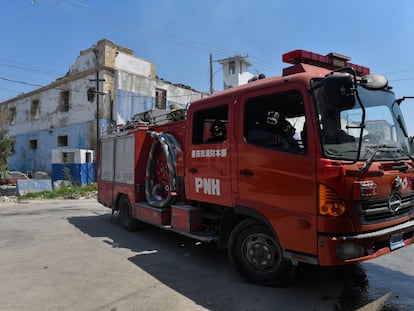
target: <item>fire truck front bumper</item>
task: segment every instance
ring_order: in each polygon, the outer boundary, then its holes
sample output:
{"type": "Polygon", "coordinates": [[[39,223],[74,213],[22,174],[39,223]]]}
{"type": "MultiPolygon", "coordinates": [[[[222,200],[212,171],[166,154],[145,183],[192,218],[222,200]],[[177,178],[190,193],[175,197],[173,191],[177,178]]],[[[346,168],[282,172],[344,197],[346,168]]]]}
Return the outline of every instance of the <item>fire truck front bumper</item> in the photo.
{"type": "Polygon", "coordinates": [[[397,249],[414,243],[414,220],[409,221],[392,227],[366,233],[361,233],[353,235],[335,236],[322,234],[318,236],[318,260],[320,265],[337,265],[347,263],[364,261],[378,257],[391,252],[397,249]]]}

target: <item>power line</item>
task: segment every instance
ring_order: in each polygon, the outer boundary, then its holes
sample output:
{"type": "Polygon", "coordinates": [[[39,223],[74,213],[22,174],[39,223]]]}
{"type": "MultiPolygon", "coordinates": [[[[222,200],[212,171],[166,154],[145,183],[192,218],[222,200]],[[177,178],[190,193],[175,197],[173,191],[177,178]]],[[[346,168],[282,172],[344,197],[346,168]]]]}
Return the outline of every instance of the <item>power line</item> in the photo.
{"type": "MultiPolygon", "coordinates": [[[[90,20],[100,23],[108,24],[113,27],[124,29],[132,33],[138,33],[151,39],[166,42],[166,41],[176,45],[196,51],[206,53],[214,53],[215,56],[222,56],[226,57],[230,54],[243,54],[238,51],[215,46],[209,44],[196,41],[172,34],[160,31],[132,23],[125,22],[123,18],[118,18],[108,19],[99,17],[103,15],[97,13],[98,9],[78,0],[68,0],[65,4],[63,1],[51,0],[36,0],[31,3],[36,5],[42,2],[50,8],[53,7],[57,9],[63,10],[73,14],[80,15],[90,20]]],[[[26,68],[23,67],[26,66],[16,62],[7,63],[0,63],[0,66],[2,66],[35,72],[44,73],[54,75],[63,75],[55,71],[38,67],[30,67],[28,64],[26,68]]],[[[275,65],[265,61],[261,61],[259,58],[253,57],[251,58],[255,60],[255,66],[259,68],[266,68],[264,69],[274,71],[275,65]]],[[[25,6],[26,11],[30,5],[28,0],[26,8],[25,6]]],[[[13,16],[15,14],[8,14],[9,16],[13,16]]],[[[18,12],[22,12],[19,8],[18,12]]]]}
{"type": "Polygon", "coordinates": [[[64,75],[64,73],[49,69],[31,65],[21,63],[9,60],[1,59],[0,60],[0,66],[6,67],[23,70],[46,74],[56,76],[60,76],[64,75]]]}
{"type": "MultiPolygon", "coordinates": [[[[105,18],[103,14],[100,14],[98,8],[79,0],[69,0],[65,1],[51,0],[33,0],[32,3],[37,6],[42,3],[46,5],[45,8],[53,8],[71,13],[72,14],[78,15],[95,22],[108,25],[130,32],[132,34],[138,34],[149,38],[155,40],[166,42],[196,51],[209,54],[212,53],[216,56],[222,56],[226,57],[230,54],[246,54],[236,50],[215,46],[214,45],[193,40],[184,37],[150,28],[146,26],[139,25],[135,21],[131,23],[123,18],[112,15],[111,19],[105,18]]],[[[249,54],[249,58],[254,62],[254,67],[258,68],[260,72],[267,71],[274,73],[276,69],[282,67],[271,62],[259,58],[249,54]]],[[[19,67],[19,63],[13,64],[6,63],[0,65],[3,66],[42,73],[63,75],[52,70],[37,68],[33,67],[31,70],[28,65],[26,69],[19,67]]],[[[11,0],[2,7],[10,8],[11,0]]],[[[396,71],[388,74],[407,72],[409,71],[396,71]]],[[[26,1],[29,5],[24,8],[26,10],[31,5],[29,0],[26,1]]],[[[411,80],[409,79],[395,79],[395,81],[411,80]]],[[[12,13],[7,16],[14,16],[12,13]]],[[[39,10],[35,12],[39,15],[39,10]]],[[[21,13],[22,9],[17,11],[21,13]]]]}
{"type": "MultiPolygon", "coordinates": [[[[39,87],[40,88],[47,87],[47,85],[41,85],[24,81],[11,79],[3,77],[0,77],[0,81],[1,80],[8,82],[21,84],[29,86],[39,87]]],[[[150,97],[152,96],[141,94],[115,94],[116,97],[131,98],[150,97]]],[[[190,91],[187,93],[183,93],[185,94],[171,96],[170,94],[168,97],[170,99],[179,98],[190,97],[188,96],[193,96],[198,92],[194,91],[190,91]]],[[[56,86],[50,89],[55,89],[65,91],[68,89],[64,88],[56,86]]],[[[85,91],[71,90],[73,92],[81,94],[84,93],[86,94],[86,89],[85,91]]],[[[12,90],[0,88],[9,92],[13,92],[12,90]]],[[[104,83],[111,84],[113,83],[107,81],[104,83]]]]}
{"type": "Polygon", "coordinates": [[[44,87],[44,86],[37,84],[27,82],[23,81],[10,79],[8,78],[0,77],[0,80],[4,80],[4,81],[17,83],[26,85],[31,86],[40,87],[44,87]]]}
{"type": "MultiPolygon", "coordinates": [[[[30,9],[31,5],[28,1],[26,3],[18,7],[15,6],[11,9],[13,10],[12,12],[4,10],[5,9],[0,9],[0,12],[4,13],[5,17],[1,18],[0,22],[5,25],[0,28],[0,29],[10,31],[10,29],[17,25],[21,25],[23,23],[20,21],[24,20],[25,22],[29,20],[37,15],[43,11],[37,11],[33,13],[29,12],[29,7],[30,9]],[[7,25],[6,26],[5,22],[9,22],[11,19],[12,23],[7,25]]],[[[13,1],[8,1],[14,5],[18,5],[18,3],[13,1]]]]}
{"type": "Polygon", "coordinates": [[[1,87],[0,86],[0,90],[1,90],[12,93],[18,93],[18,91],[17,90],[13,90],[1,87]]]}
{"type": "Polygon", "coordinates": [[[391,82],[407,81],[413,81],[414,79],[414,78],[403,78],[399,79],[394,79],[388,80],[391,82]]]}
{"type": "MultiPolygon", "coordinates": [[[[226,57],[230,54],[238,55],[239,54],[246,54],[236,50],[214,46],[214,45],[193,40],[173,34],[164,32],[139,25],[133,24],[128,24],[124,22],[121,23],[116,21],[125,21],[124,18],[114,16],[112,20],[108,20],[107,18],[101,18],[99,14],[96,14],[98,8],[90,6],[80,1],[69,0],[69,2],[80,5],[84,8],[90,9],[93,13],[75,7],[62,4],[62,2],[49,0],[39,0],[57,8],[76,14],[82,15],[94,21],[110,25],[118,28],[125,29],[134,33],[138,33],[151,39],[158,39],[164,42],[168,41],[175,44],[179,44],[193,50],[210,54],[212,53],[218,56],[222,56],[226,57]]],[[[257,57],[253,57],[258,62],[262,63],[263,67],[267,66],[273,69],[276,65],[267,61],[261,60],[257,57]]]]}
{"type": "MultiPolygon", "coordinates": [[[[5,22],[13,21],[14,22],[12,25],[16,24],[16,17],[27,9],[29,4],[28,5],[27,3],[20,6],[15,10],[12,11],[12,12],[1,18],[1,23],[4,24],[5,24],[5,22]]],[[[5,26],[1,27],[2,31],[8,30],[12,27],[3,27],[5,26]]],[[[1,11],[3,12],[6,11],[2,9],[1,11]]]]}
{"type": "Polygon", "coordinates": [[[386,75],[389,75],[402,73],[413,72],[414,70],[414,69],[406,69],[404,70],[400,70],[388,72],[383,73],[386,75]]]}

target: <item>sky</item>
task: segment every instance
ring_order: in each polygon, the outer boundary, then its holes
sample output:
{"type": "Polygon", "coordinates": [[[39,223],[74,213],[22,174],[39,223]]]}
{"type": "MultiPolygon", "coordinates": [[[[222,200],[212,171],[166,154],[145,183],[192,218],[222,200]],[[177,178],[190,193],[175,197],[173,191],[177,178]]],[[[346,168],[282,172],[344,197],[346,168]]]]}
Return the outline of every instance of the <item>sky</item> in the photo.
{"type": "MultiPolygon", "coordinates": [[[[414,96],[414,25],[413,17],[414,0],[378,0],[372,1],[350,0],[345,1],[325,0],[248,0],[119,0],[0,0],[0,102],[48,84],[65,75],[81,51],[89,48],[102,39],[108,39],[119,45],[133,49],[135,55],[154,63],[158,77],[174,83],[182,83],[200,91],[209,91],[209,56],[213,56],[214,90],[219,91],[223,85],[220,64],[216,61],[236,55],[247,56],[252,65],[249,70],[254,74],[263,73],[267,76],[281,75],[282,68],[287,67],[282,61],[282,54],[295,49],[302,49],[325,55],[331,52],[335,52],[352,57],[352,63],[369,67],[372,73],[385,74],[397,97],[414,96]]],[[[410,135],[414,135],[414,100],[407,99],[401,104],[410,135]]]]}

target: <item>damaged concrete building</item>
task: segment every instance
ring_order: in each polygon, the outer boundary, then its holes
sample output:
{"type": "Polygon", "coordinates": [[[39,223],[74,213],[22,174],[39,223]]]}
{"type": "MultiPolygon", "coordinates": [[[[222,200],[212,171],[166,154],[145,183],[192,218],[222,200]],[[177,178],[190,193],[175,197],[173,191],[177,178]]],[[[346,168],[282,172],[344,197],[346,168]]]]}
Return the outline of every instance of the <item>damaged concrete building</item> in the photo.
{"type": "Polygon", "coordinates": [[[65,76],[46,86],[0,103],[0,122],[9,132],[14,141],[14,153],[8,160],[10,171],[32,172],[42,171],[52,174],[52,149],[74,149],[95,150],[97,145],[97,137],[106,134],[117,125],[126,123],[135,114],[152,109],[168,110],[172,104],[185,105],[207,95],[181,84],[174,84],[157,78],[154,65],[150,62],[135,56],[133,50],[120,46],[109,40],[103,39],[90,48],[82,51],[65,76]]]}

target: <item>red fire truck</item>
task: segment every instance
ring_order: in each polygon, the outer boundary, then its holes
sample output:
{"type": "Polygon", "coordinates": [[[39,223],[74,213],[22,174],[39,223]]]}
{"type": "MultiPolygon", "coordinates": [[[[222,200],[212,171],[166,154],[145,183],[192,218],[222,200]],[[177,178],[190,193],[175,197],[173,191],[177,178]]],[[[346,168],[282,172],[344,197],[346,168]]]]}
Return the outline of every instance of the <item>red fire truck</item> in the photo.
{"type": "Polygon", "coordinates": [[[350,63],[347,57],[334,53],[321,55],[301,50],[296,50],[283,55],[283,61],[290,64],[280,77],[252,79],[251,83],[219,92],[190,104],[187,109],[172,109],[163,117],[151,111],[137,115],[116,133],[101,138],[99,148],[98,201],[119,214],[120,223],[130,231],[146,223],[205,242],[216,242],[219,247],[228,247],[229,261],[246,280],[257,284],[279,286],[288,283],[294,267],[300,262],[326,266],[363,261],[377,257],[413,243],[414,237],[414,161],[411,155],[407,132],[399,106],[402,99],[396,99],[385,77],[371,74],[368,68],[350,63]]]}

